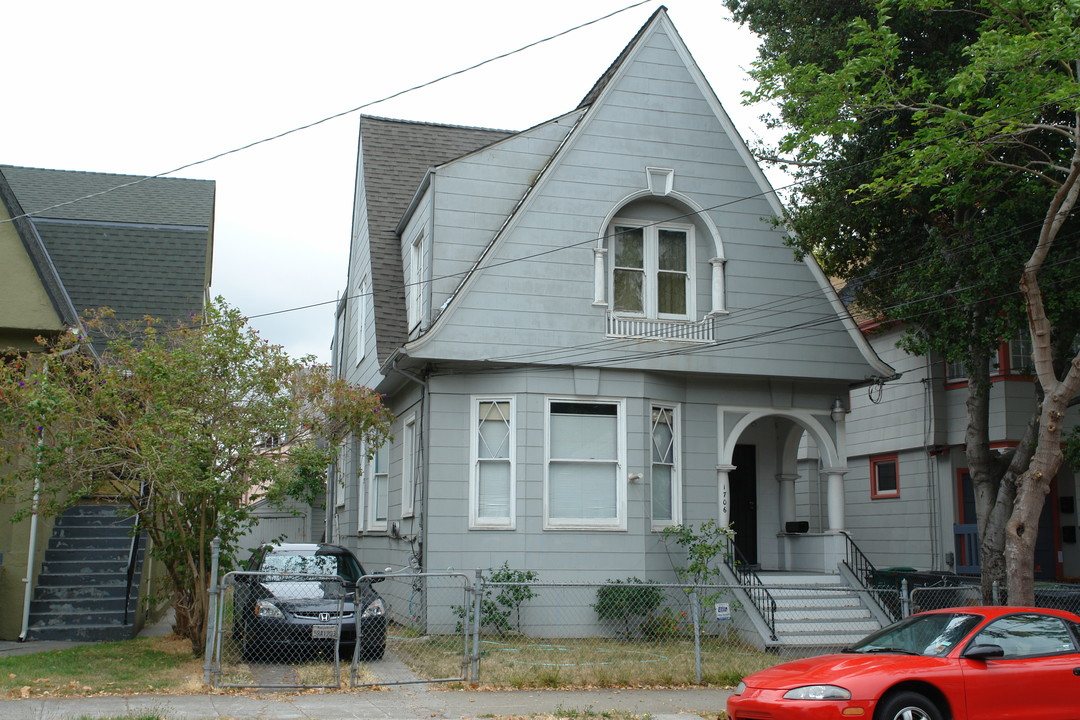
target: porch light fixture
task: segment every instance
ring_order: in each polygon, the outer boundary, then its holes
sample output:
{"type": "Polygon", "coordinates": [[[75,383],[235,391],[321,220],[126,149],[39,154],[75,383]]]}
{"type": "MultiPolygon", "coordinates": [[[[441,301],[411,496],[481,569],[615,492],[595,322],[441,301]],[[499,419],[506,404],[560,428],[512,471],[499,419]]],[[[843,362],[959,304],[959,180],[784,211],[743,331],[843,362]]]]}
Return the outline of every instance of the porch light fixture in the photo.
{"type": "Polygon", "coordinates": [[[840,397],[835,398],[835,399],[830,412],[831,419],[838,424],[846,415],[846,411],[840,397]]]}

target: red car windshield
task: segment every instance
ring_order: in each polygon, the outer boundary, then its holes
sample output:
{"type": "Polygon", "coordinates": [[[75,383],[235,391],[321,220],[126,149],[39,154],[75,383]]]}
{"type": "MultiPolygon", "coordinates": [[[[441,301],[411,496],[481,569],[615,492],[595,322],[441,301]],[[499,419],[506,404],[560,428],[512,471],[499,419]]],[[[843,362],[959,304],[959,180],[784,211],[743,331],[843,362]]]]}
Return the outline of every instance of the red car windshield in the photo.
{"type": "Polygon", "coordinates": [[[877,633],[871,635],[849,648],[846,652],[871,653],[894,653],[913,654],[936,657],[944,656],[962,640],[983,619],[979,615],[960,613],[936,613],[912,616],[885,628],[877,633]]]}

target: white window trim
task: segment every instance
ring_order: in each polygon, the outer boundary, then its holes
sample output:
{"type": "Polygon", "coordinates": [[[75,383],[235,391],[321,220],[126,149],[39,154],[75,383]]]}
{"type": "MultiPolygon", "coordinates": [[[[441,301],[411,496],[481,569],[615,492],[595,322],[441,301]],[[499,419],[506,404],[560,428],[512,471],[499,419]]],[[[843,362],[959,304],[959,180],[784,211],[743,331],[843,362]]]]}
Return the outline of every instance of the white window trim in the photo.
{"type": "Polygon", "coordinates": [[[659,402],[652,402],[649,406],[647,419],[648,427],[650,486],[650,516],[651,526],[654,531],[660,531],[668,527],[682,524],[683,519],[682,496],[682,477],[683,471],[681,421],[681,405],[659,402]],[[671,482],[671,496],[672,518],[667,521],[658,521],[653,517],[651,503],[652,463],[652,416],[653,408],[661,408],[671,411],[673,430],[673,439],[675,451],[671,482]]]}
{"type": "Polygon", "coordinates": [[[408,332],[411,333],[422,324],[423,314],[424,284],[426,271],[424,265],[425,254],[424,241],[424,234],[421,230],[412,240],[409,245],[408,255],[409,261],[409,279],[407,291],[407,310],[408,332]]]}
{"type": "Polygon", "coordinates": [[[638,313],[615,310],[615,253],[609,252],[610,263],[607,269],[608,304],[614,316],[685,322],[693,322],[697,317],[696,302],[698,274],[695,251],[696,247],[695,227],[691,224],[668,222],[657,223],[653,221],[620,217],[615,217],[607,228],[611,241],[609,247],[613,246],[616,226],[641,227],[644,235],[644,313],[638,313]],[[686,315],[680,315],[658,312],[657,305],[659,264],[658,251],[658,231],[665,229],[677,230],[687,233],[687,256],[686,315]]]}
{"type": "Polygon", "coordinates": [[[417,427],[415,414],[411,414],[405,418],[403,425],[403,446],[400,501],[401,499],[401,518],[409,518],[414,516],[414,484],[416,475],[417,455],[417,427]]]}
{"type": "Polygon", "coordinates": [[[469,431],[471,435],[470,454],[469,529],[491,529],[512,530],[516,529],[516,445],[517,424],[516,419],[516,404],[514,396],[472,396],[471,401],[469,431]],[[509,463],[510,467],[509,515],[504,518],[479,517],[479,406],[485,402],[508,402],[510,421],[509,463]]]}
{"type": "Polygon", "coordinates": [[[355,348],[356,358],[355,363],[358,367],[366,356],[366,306],[367,308],[366,297],[369,293],[368,286],[368,279],[365,275],[360,281],[357,287],[354,306],[356,311],[355,333],[356,331],[355,348]]]}
{"type": "Polygon", "coordinates": [[[582,396],[550,396],[545,398],[544,411],[544,449],[543,526],[545,530],[592,530],[623,531],[627,530],[626,467],[626,404],[624,399],[603,397],[582,396]],[[609,404],[617,406],[617,439],[618,445],[615,474],[616,492],[616,517],[609,520],[590,518],[551,518],[550,513],[550,433],[551,405],[558,402],[609,404]]]}
{"type": "MultiPolygon", "coordinates": [[[[380,520],[375,517],[378,500],[372,496],[377,491],[376,476],[376,463],[374,453],[368,463],[370,469],[369,476],[370,482],[366,484],[370,495],[367,505],[367,518],[366,529],[370,531],[385,531],[388,525],[387,518],[380,520]]],[[[392,447],[388,444],[379,450],[388,454],[384,457],[386,464],[384,475],[387,495],[386,504],[388,510],[389,502],[389,454],[392,447]]]]}

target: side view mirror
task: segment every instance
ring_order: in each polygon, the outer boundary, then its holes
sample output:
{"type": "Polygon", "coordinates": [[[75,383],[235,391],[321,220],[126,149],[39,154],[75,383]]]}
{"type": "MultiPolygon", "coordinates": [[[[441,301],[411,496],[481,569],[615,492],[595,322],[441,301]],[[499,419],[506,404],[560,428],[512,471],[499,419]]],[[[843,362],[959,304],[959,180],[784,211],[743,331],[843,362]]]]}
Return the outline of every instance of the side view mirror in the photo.
{"type": "Polygon", "coordinates": [[[992,658],[999,658],[1004,656],[1004,650],[1000,645],[994,644],[976,644],[967,649],[962,655],[963,659],[984,660],[992,658]]]}

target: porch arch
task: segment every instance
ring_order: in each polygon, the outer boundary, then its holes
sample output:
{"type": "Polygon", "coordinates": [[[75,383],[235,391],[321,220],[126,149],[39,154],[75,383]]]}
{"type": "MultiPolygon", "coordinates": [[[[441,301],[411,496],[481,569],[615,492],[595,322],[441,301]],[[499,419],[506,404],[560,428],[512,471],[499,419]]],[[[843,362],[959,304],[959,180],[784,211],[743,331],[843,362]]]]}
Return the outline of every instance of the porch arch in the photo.
{"type": "Polygon", "coordinates": [[[797,476],[798,450],[803,432],[809,433],[817,445],[827,482],[828,532],[835,534],[845,530],[843,477],[847,471],[843,448],[844,420],[833,421],[827,412],[793,409],[721,408],[717,476],[719,501],[718,520],[725,526],[730,520],[730,472],[736,468],[732,460],[736,443],[752,424],[763,419],[780,419],[788,421],[780,430],[776,441],[778,453],[777,479],[780,484],[780,515],[777,519],[779,528],[783,530],[786,522],[795,519],[794,483],[797,476]]]}

